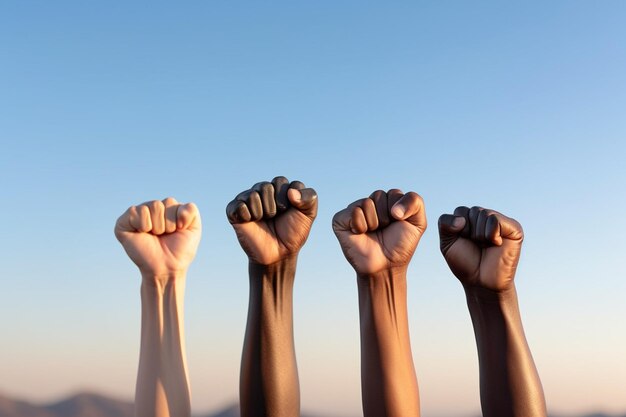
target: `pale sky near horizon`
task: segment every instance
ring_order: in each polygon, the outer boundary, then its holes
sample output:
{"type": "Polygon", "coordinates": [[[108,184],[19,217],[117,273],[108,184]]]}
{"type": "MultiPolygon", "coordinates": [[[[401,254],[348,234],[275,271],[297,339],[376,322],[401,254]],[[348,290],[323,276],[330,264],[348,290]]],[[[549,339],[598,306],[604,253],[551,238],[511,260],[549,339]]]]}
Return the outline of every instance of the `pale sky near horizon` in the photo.
{"type": "Polygon", "coordinates": [[[624,265],[626,223],[621,212],[626,205],[626,3],[565,1],[504,4],[497,2],[396,2],[392,5],[358,2],[192,2],[176,7],[166,4],[18,1],[0,5],[0,189],[5,202],[1,207],[0,392],[41,402],[86,389],[130,399],[133,395],[139,347],[139,274],[112,234],[115,220],[129,205],[167,196],[198,203],[203,217],[203,241],[188,277],[185,321],[194,410],[203,412],[235,400],[248,297],[246,260],[223,213],[229,199],[256,182],[280,175],[301,180],[318,191],[321,210],[299,261],[294,297],[296,343],[303,408],[343,417],[360,414],[358,306],[354,274],[344,259],[329,226],[333,213],[378,188],[413,190],[423,195],[430,224],[409,269],[409,307],[412,342],[424,416],[473,415],[479,410],[477,358],[471,324],[460,285],[447,268],[438,250],[437,217],[461,204],[491,207],[520,220],[527,234],[517,279],[525,330],[541,376],[550,411],[564,413],[594,410],[626,411],[626,277],[624,265]]]}

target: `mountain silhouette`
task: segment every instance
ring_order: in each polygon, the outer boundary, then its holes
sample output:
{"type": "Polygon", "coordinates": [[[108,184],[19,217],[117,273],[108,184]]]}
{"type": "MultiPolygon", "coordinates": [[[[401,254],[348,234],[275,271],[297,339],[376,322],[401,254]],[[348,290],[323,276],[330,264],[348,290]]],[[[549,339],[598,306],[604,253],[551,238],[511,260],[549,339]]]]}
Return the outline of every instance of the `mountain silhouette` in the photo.
{"type": "MultiPolygon", "coordinates": [[[[0,394],[0,417],[133,417],[133,406],[132,402],[110,398],[100,394],[83,392],[53,403],[40,405],[26,401],[13,399],[0,394]]],[[[211,413],[196,415],[194,417],[240,417],[238,404],[231,404],[211,413]]],[[[322,417],[304,413],[300,417],[322,417]]]]}
{"type": "MultiPolygon", "coordinates": [[[[98,394],[84,392],[69,397],[60,401],[42,405],[36,404],[27,401],[12,399],[0,393],[0,417],[133,417],[133,406],[132,402],[115,399],[98,394]]],[[[195,417],[240,417],[238,404],[231,404],[211,413],[196,414],[195,417]]],[[[579,417],[626,417],[626,414],[614,415],[599,413],[583,414],[579,417]]],[[[333,417],[303,413],[300,417],[333,417]]],[[[560,417],[554,415],[550,417],[560,417]]]]}

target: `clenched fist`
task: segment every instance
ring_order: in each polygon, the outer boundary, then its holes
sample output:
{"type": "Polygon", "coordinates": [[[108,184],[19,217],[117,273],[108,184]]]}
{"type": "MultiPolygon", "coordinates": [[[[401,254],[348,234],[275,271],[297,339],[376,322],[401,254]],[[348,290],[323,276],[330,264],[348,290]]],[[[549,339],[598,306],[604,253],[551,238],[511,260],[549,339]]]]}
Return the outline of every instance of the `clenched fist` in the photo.
{"type": "Polygon", "coordinates": [[[521,225],[515,220],[496,211],[477,207],[470,208],[462,206],[456,209],[453,215],[443,214],[439,220],[440,245],[441,251],[451,270],[464,286],[481,287],[496,291],[505,291],[513,286],[513,281],[518,263],[524,234],[521,225]]]}
{"type": "Polygon", "coordinates": [[[298,253],[308,237],[312,224],[317,214],[318,201],[316,192],[311,188],[306,188],[304,184],[298,181],[289,182],[285,177],[280,176],[275,178],[270,182],[259,182],[250,189],[242,192],[238,195],[227,206],[226,211],[228,219],[235,230],[240,244],[248,256],[251,262],[262,265],[270,265],[298,253]]]}
{"type": "Polygon", "coordinates": [[[404,267],[408,264],[420,239],[427,227],[427,223],[424,205],[422,198],[414,192],[403,194],[399,189],[392,189],[387,192],[379,190],[371,194],[369,198],[358,200],[336,214],[333,219],[333,228],[346,258],[359,274],[372,274],[394,267],[404,267]]]}
{"type": "Polygon", "coordinates": [[[199,212],[194,203],[181,204],[172,198],[167,198],[162,201],[155,200],[136,206],[131,206],[117,221],[115,227],[115,234],[129,256],[144,275],[159,276],[186,272],[195,255],[201,236],[201,220],[199,212]]]}

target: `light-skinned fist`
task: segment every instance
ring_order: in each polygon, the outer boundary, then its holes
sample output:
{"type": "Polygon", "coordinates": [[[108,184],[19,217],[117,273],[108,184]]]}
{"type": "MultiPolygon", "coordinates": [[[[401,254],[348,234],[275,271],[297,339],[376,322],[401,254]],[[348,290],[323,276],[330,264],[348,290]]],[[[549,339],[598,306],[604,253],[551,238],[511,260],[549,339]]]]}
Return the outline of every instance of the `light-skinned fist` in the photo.
{"type": "Polygon", "coordinates": [[[118,219],[115,226],[115,235],[120,242],[131,259],[138,267],[143,275],[160,276],[185,273],[195,256],[201,237],[201,219],[198,209],[194,203],[181,204],[172,198],[167,198],[161,201],[157,200],[146,202],[136,206],[132,206],[123,214],[118,219]]]}
{"type": "Polygon", "coordinates": [[[512,288],[524,236],[522,227],[517,221],[493,210],[476,207],[469,208],[462,206],[455,209],[454,214],[444,214],[439,218],[440,249],[453,274],[460,280],[463,285],[473,287],[480,287],[499,292],[512,288]]]}
{"type": "Polygon", "coordinates": [[[374,192],[367,198],[358,200],[336,214],[333,219],[333,228],[345,256],[348,261],[354,268],[358,274],[374,274],[390,268],[401,267],[406,267],[411,259],[420,239],[427,227],[427,221],[423,199],[415,192],[404,193],[397,189],[392,189],[387,192],[380,190],[374,192]]]}
{"type": "Polygon", "coordinates": [[[251,262],[262,265],[269,265],[280,261],[298,253],[308,237],[312,225],[317,213],[318,202],[317,195],[314,189],[305,187],[304,183],[297,181],[289,182],[286,177],[278,176],[270,182],[259,182],[250,189],[240,193],[227,205],[226,214],[235,231],[240,244],[251,262]]]}

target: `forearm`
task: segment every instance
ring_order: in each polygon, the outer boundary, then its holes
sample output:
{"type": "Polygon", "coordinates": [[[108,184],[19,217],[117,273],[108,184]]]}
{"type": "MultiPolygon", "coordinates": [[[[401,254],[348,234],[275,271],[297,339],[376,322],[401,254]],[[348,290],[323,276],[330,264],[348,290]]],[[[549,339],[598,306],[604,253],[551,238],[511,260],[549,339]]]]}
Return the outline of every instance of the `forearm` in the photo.
{"type": "Polygon", "coordinates": [[[249,267],[250,283],[250,293],[248,318],[242,357],[242,363],[240,379],[240,401],[242,417],[295,417],[299,415],[300,403],[299,386],[293,336],[293,311],[292,296],[297,258],[295,255],[287,259],[268,266],[251,263],[249,267]]]}
{"type": "Polygon", "coordinates": [[[411,351],[406,300],[406,268],[400,268],[372,275],[357,275],[359,299],[361,338],[361,371],[363,408],[365,417],[410,417],[419,416],[419,395],[411,351]]]}
{"type": "Polygon", "coordinates": [[[185,275],[158,276],[143,276],[141,288],[142,310],[141,339],[140,357],[135,398],[135,413],[137,417],[190,417],[190,395],[184,346],[183,309],[185,282],[185,275]]]}
{"type": "Polygon", "coordinates": [[[481,402],[484,417],[546,417],[546,406],[541,384],[523,329],[515,287],[503,292],[496,292],[482,288],[465,286],[465,291],[475,333],[479,357],[481,402]]]}

